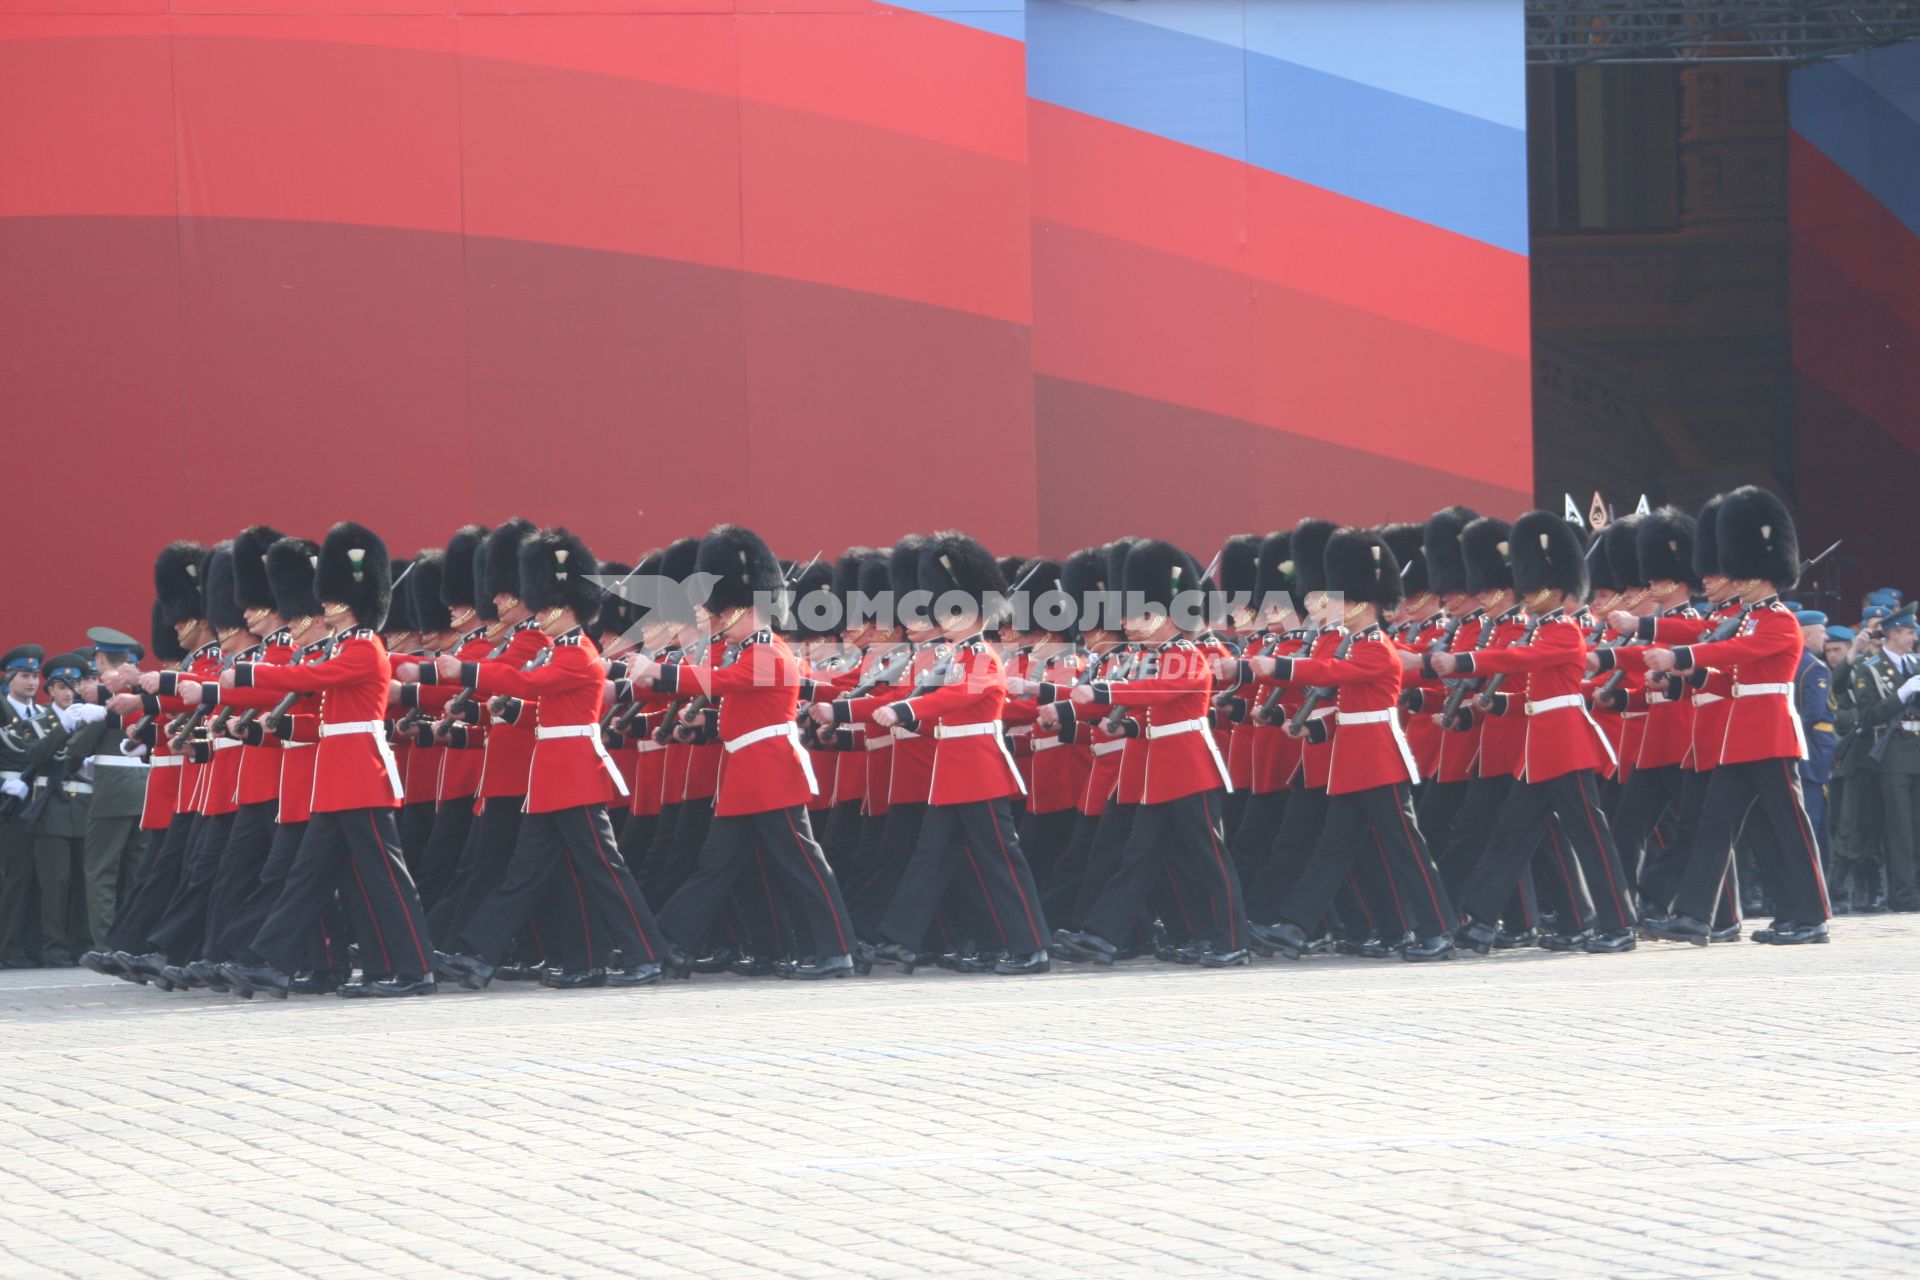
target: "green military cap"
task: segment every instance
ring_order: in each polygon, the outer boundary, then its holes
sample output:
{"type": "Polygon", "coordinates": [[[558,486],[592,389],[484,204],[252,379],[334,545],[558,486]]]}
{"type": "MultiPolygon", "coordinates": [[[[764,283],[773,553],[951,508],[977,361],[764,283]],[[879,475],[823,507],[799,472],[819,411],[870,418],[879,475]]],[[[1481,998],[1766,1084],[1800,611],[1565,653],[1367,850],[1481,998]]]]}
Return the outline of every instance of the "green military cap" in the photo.
{"type": "Polygon", "coordinates": [[[137,661],[145,657],[144,646],[131,635],[110,627],[99,626],[89,628],[86,634],[96,653],[123,655],[137,661]]]}
{"type": "Polygon", "coordinates": [[[43,668],[43,678],[50,683],[57,681],[76,686],[91,673],[91,665],[75,653],[64,653],[47,660],[43,668]]]}

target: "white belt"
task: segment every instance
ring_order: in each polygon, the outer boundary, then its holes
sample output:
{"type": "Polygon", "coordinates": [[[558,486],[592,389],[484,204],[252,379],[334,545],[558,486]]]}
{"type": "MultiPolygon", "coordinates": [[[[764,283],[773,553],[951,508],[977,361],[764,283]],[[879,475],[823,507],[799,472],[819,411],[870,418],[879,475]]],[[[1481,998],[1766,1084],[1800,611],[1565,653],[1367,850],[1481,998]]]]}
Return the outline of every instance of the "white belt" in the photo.
{"type": "Polygon", "coordinates": [[[159,768],[180,767],[183,763],[183,757],[176,755],[163,755],[154,757],[151,762],[152,767],[159,768]]]}
{"type": "Polygon", "coordinates": [[[219,738],[212,741],[211,748],[215,752],[227,750],[244,745],[240,740],[229,738],[219,738]]]}
{"type": "Polygon", "coordinates": [[[890,736],[884,735],[877,736],[869,735],[863,739],[865,750],[870,752],[889,748],[893,746],[894,739],[890,736]]]}
{"type": "Polygon", "coordinates": [[[934,737],[938,740],[986,735],[998,732],[1001,727],[1001,722],[996,720],[962,725],[935,724],[934,737]]]}
{"type": "Polygon", "coordinates": [[[1338,708],[1334,706],[1329,705],[1318,707],[1308,714],[1308,721],[1319,720],[1334,714],[1338,708]]]}
{"type": "Polygon", "coordinates": [[[1337,711],[1336,724],[1343,725],[1381,723],[1393,720],[1394,710],[1390,708],[1377,710],[1355,712],[1337,711]]]}
{"type": "Polygon", "coordinates": [[[723,747],[729,755],[746,747],[781,736],[787,740],[806,777],[810,793],[818,795],[819,789],[809,756],[801,742],[798,726],[790,721],[762,726],[734,738],[723,740],[723,747]]]}
{"type": "MultiPolygon", "coordinates": [[[[87,782],[74,780],[64,780],[59,785],[59,789],[69,795],[91,794],[93,790],[92,784],[87,782]]],[[[46,778],[35,779],[35,787],[46,787],[51,785],[46,778]]]]}
{"type": "Polygon", "coordinates": [[[1026,736],[1031,735],[1034,731],[1034,726],[1031,724],[1022,724],[1011,727],[1007,730],[1008,736],[1026,736]]]}
{"type": "Polygon", "coordinates": [[[1736,684],[1733,689],[1732,697],[1739,698],[1772,695],[1788,696],[1794,692],[1794,686],[1787,683],[1761,683],[1757,684],[1736,684]]]}
{"type": "Polygon", "coordinates": [[[1723,695],[1712,693],[1695,693],[1690,698],[1691,704],[1696,707],[1718,702],[1722,700],[1723,695]]]}
{"type": "Polygon", "coordinates": [[[0,781],[18,781],[22,776],[20,771],[0,771],[0,781]]]}
{"type": "MultiPolygon", "coordinates": [[[[1164,724],[1147,724],[1146,737],[1150,740],[1189,733],[1199,732],[1215,766],[1222,785],[1229,793],[1233,790],[1229,773],[1219,751],[1208,721],[1202,717],[1164,724]]],[[[1152,758],[1149,753],[1148,766],[1150,771],[1152,758]]]]}
{"type": "Polygon", "coordinates": [[[644,754],[666,750],[667,744],[656,741],[648,736],[633,745],[638,754],[644,754]]]}
{"type": "Polygon", "coordinates": [[[1123,749],[1126,745],[1126,739],[1122,738],[1093,744],[1091,749],[1094,756],[1104,756],[1123,749]]]}
{"type": "Polygon", "coordinates": [[[915,739],[921,737],[919,733],[907,730],[896,725],[890,729],[890,735],[894,740],[915,739]]]}
{"type": "Polygon", "coordinates": [[[1525,703],[1525,713],[1529,716],[1562,709],[1584,708],[1585,702],[1583,695],[1577,694],[1568,694],[1537,701],[1529,701],[1525,703]]]}
{"type": "Polygon", "coordinates": [[[571,725],[540,725],[535,728],[535,741],[568,738],[585,738],[589,741],[621,796],[625,797],[630,794],[628,787],[606,749],[597,724],[575,724],[571,725]]]}
{"type": "Polygon", "coordinates": [[[404,799],[404,787],[395,757],[387,740],[387,726],[384,720],[326,723],[320,725],[319,734],[322,739],[345,734],[366,734],[372,737],[374,745],[386,768],[395,799],[404,799]]]}
{"type": "Polygon", "coordinates": [[[1036,753],[1063,745],[1060,736],[1047,736],[1035,735],[1032,739],[1032,748],[1036,753]]]}
{"type": "MultiPolygon", "coordinates": [[[[132,757],[101,754],[92,758],[96,767],[103,767],[147,768],[147,761],[132,757]]],[[[165,757],[171,759],[177,759],[177,757],[165,757]]]]}
{"type": "Polygon", "coordinates": [[[1648,713],[1644,711],[1625,711],[1618,713],[1623,720],[1631,720],[1645,717],[1648,713]]]}

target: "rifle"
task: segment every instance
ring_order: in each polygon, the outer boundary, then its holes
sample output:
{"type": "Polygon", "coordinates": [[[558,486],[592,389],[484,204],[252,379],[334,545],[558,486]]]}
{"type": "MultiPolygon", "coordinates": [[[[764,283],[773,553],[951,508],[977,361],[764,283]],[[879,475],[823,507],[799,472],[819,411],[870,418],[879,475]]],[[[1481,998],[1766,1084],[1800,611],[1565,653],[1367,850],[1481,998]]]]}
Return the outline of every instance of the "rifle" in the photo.
{"type": "MultiPolygon", "coordinates": [[[[1508,673],[1501,672],[1489,677],[1477,698],[1483,708],[1490,710],[1493,697],[1499,693],[1506,682],[1508,673]]],[[[1542,624],[1542,619],[1536,617],[1528,626],[1523,634],[1514,647],[1525,647],[1529,645],[1542,624]]]]}
{"type": "MultiPolygon", "coordinates": [[[[1151,655],[1145,652],[1128,655],[1126,668],[1118,678],[1122,681],[1130,680],[1151,673],[1147,669],[1151,664],[1151,655]]],[[[1116,705],[1100,723],[1098,728],[1112,736],[1123,732],[1123,726],[1128,717],[1125,706],[1116,705]]]]}
{"type": "MultiPolygon", "coordinates": [[[[1442,729],[1454,727],[1466,696],[1475,689],[1478,683],[1474,678],[1468,677],[1456,681],[1452,686],[1440,713],[1442,729]]],[[[1490,643],[1498,624],[1499,619],[1488,619],[1475,646],[1476,651],[1486,648],[1490,643]]]]}
{"type": "MultiPolygon", "coordinates": [[[[1335,696],[1336,690],[1333,686],[1316,686],[1309,689],[1300,706],[1288,722],[1286,727],[1289,734],[1295,736],[1302,734],[1313,715],[1327,699],[1335,696]]],[[[1351,631],[1342,638],[1333,655],[1335,662],[1349,658],[1352,647],[1359,637],[1360,631],[1351,631]]]]}
{"type": "MultiPolygon", "coordinates": [[[[464,713],[473,703],[474,689],[463,689],[447,703],[440,718],[444,720],[450,720],[464,713]]],[[[488,661],[496,660],[506,652],[519,628],[517,623],[498,642],[481,661],[488,661]]]]}
{"type": "MultiPolygon", "coordinates": [[[[1277,684],[1259,708],[1259,714],[1270,722],[1273,713],[1281,701],[1285,688],[1283,684],[1277,684]]],[[[1319,640],[1326,632],[1326,628],[1316,628],[1298,652],[1300,656],[1310,657],[1319,640]]]]}

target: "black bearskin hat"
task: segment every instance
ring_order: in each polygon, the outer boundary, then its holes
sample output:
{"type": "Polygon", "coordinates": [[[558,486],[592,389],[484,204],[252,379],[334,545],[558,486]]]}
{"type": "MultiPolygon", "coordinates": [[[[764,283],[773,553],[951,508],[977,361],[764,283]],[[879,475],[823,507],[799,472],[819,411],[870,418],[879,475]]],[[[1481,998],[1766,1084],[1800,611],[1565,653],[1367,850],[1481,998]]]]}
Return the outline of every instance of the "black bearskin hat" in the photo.
{"type": "Polygon", "coordinates": [[[837,633],[842,615],[833,589],[836,566],[819,559],[806,567],[793,582],[791,603],[787,611],[788,629],[795,635],[804,639],[826,638],[837,633]]]}
{"type": "MultiPolygon", "coordinates": [[[[1014,617],[1022,622],[1027,631],[1044,631],[1054,635],[1067,636],[1074,632],[1072,611],[1042,604],[1043,599],[1061,590],[1064,569],[1060,562],[1042,557],[1027,560],[1009,584],[1009,594],[1014,606],[1014,617]],[[1018,591],[1011,590],[1017,584],[1018,591]]],[[[1060,600],[1056,595],[1053,602],[1056,606],[1060,600]]]]}
{"type": "Polygon", "coordinates": [[[414,566],[405,584],[409,598],[416,630],[427,633],[444,632],[452,626],[451,611],[443,599],[445,564],[445,553],[438,548],[422,549],[415,557],[414,566]]]}
{"type": "Polygon", "coordinates": [[[1428,518],[1423,529],[1422,546],[1429,590],[1442,596],[1468,593],[1467,576],[1460,536],[1466,527],[1478,514],[1463,506],[1454,505],[1438,510],[1428,518]]]}
{"type": "Polygon", "coordinates": [[[1717,539],[1722,575],[1735,580],[1759,579],[1783,591],[1792,588],[1799,581],[1800,557],[1794,520],[1782,501],[1771,491],[1752,485],[1739,487],[1724,496],[1717,520],[1717,539]]]}
{"type": "Polygon", "coordinates": [[[599,564],[585,544],[564,527],[544,528],[520,543],[518,550],[518,574],[521,602],[532,613],[538,614],[557,607],[569,609],[583,626],[592,623],[599,609],[603,589],[591,579],[599,572],[599,564]]]}
{"type": "Polygon", "coordinates": [[[1655,510],[1641,519],[1635,538],[1636,555],[1642,577],[1649,583],[1661,581],[1687,584],[1692,591],[1699,591],[1702,585],[1695,569],[1695,518],[1675,507],[1667,506],[1655,510]]]}
{"type": "Polygon", "coordinates": [[[165,621],[170,626],[205,617],[200,578],[200,563],[207,551],[202,545],[191,541],[177,541],[163,548],[155,561],[155,588],[165,621]]]}
{"type": "Polygon", "coordinates": [[[411,590],[415,564],[410,560],[401,570],[395,581],[395,589],[390,590],[387,616],[381,629],[390,634],[412,633],[418,630],[411,590]]]}
{"type": "Polygon", "coordinates": [[[889,589],[898,596],[920,589],[919,574],[920,553],[929,540],[922,535],[909,534],[897,541],[889,552],[888,565],[889,589]]]}
{"type": "Polygon", "coordinates": [[[1704,582],[1707,577],[1721,575],[1720,558],[1718,547],[1718,517],[1725,495],[1716,495],[1708,500],[1701,509],[1695,522],[1692,566],[1694,579],[1704,582]]]}
{"type": "Polygon", "coordinates": [[[1223,543],[1215,576],[1217,587],[1228,595],[1241,594],[1250,596],[1254,590],[1258,571],[1258,554],[1262,539],[1257,534],[1232,535],[1223,543]]]}
{"type": "Polygon", "coordinates": [[[1117,584],[1110,587],[1108,579],[1108,558],[1104,546],[1081,548],[1070,554],[1062,567],[1060,590],[1066,597],[1078,629],[1117,629],[1120,620],[1110,615],[1097,601],[1104,592],[1117,591],[1117,584]]]}
{"type": "Polygon", "coordinates": [[[1291,541],[1296,589],[1301,597],[1300,604],[1304,605],[1304,598],[1309,594],[1325,590],[1325,548],[1338,527],[1333,521],[1314,518],[1300,520],[1294,529],[1291,541]]]}
{"type": "Polygon", "coordinates": [[[1106,559],[1105,580],[1109,591],[1119,592],[1124,590],[1126,560],[1133,546],[1143,540],[1132,534],[1111,541],[1104,549],[1106,559]]]}
{"type": "Polygon", "coordinates": [[[519,546],[537,531],[531,522],[521,517],[512,517],[487,534],[480,586],[489,602],[502,595],[520,599],[522,594],[519,578],[519,546]]]}
{"type": "Polygon", "coordinates": [[[1424,527],[1411,523],[1390,523],[1377,530],[1381,539],[1392,552],[1401,569],[1400,590],[1403,597],[1416,596],[1430,591],[1430,573],[1424,557],[1424,527]]]}
{"type": "Polygon", "coordinates": [[[385,543],[375,533],[356,523],[345,520],[330,528],[322,544],[315,576],[315,591],[323,604],[343,604],[351,608],[359,625],[377,630],[384,628],[391,600],[392,584],[390,557],[385,543]]]}
{"type": "Polygon", "coordinates": [[[1476,517],[1463,527],[1459,540],[1464,570],[1464,586],[1467,594],[1476,596],[1484,592],[1511,589],[1513,581],[1509,551],[1510,525],[1497,517],[1476,517]]]}
{"type": "MultiPolygon", "coordinates": [[[[891,554],[877,551],[860,564],[856,590],[870,602],[878,600],[891,591],[891,554]]],[[[877,618],[871,620],[884,625],[891,625],[891,619],[877,618]]]]}
{"type": "Polygon", "coordinates": [[[1645,517],[1635,514],[1622,518],[1609,525],[1602,533],[1602,549],[1594,555],[1593,575],[1596,589],[1600,586],[1600,560],[1604,559],[1611,588],[1617,592],[1625,592],[1645,587],[1648,581],[1640,571],[1638,551],[1638,531],[1645,517]]]}
{"type": "Polygon", "coordinates": [[[319,546],[310,540],[287,536],[275,542],[268,550],[268,571],[272,586],[275,612],[288,621],[319,617],[324,609],[313,589],[319,546]]]}
{"type": "Polygon", "coordinates": [[[1136,616],[1139,610],[1194,622],[1193,612],[1197,607],[1204,617],[1204,599],[1190,594],[1207,591],[1200,564],[1189,553],[1165,540],[1148,539],[1135,542],[1127,553],[1122,584],[1125,595],[1125,613],[1136,616]]]}
{"type": "Polygon", "coordinates": [[[1270,597],[1293,592],[1295,588],[1295,574],[1291,551],[1292,531],[1279,531],[1269,534],[1260,542],[1253,590],[1255,606],[1259,606],[1270,597]]]}
{"type": "Polygon", "coordinates": [[[660,572],[661,576],[677,582],[686,583],[698,569],[700,538],[684,537],[674,540],[663,551],[660,572]]]}
{"type": "Polygon", "coordinates": [[[1542,590],[1549,590],[1583,600],[1587,594],[1589,578],[1584,541],[1576,527],[1554,513],[1536,510],[1522,515],[1512,525],[1509,536],[1513,581],[1516,592],[1522,599],[1542,590]]]}
{"type": "Polygon", "coordinates": [[[854,593],[861,590],[861,579],[863,567],[868,560],[877,554],[873,547],[856,546],[845,549],[833,564],[831,591],[839,603],[843,620],[850,617],[849,602],[854,593]]]}
{"type": "Polygon", "coordinates": [[[442,602],[451,610],[477,608],[479,601],[476,589],[480,579],[476,570],[478,553],[489,533],[483,525],[470,524],[455,531],[446,546],[440,586],[442,602]]]}
{"type": "MultiPolygon", "coordinates": [[[[1004,597],[1008,584],[997,561],[978,541],[962,532],[949,530],[933,534],[921,549],[918,564],[918,587],[932,594],[934,607],[956,593],[963,597],[983,627],[996,624],[999,618],[988,616],[989,594],[1004,597]]],[[[944,609],[935,608],[930,611],[937,619],[944,614],[944,609]]]]}
{"type": "Polygon", "coordinates": [[[202,559],[199,573],[205,604],[206,621],[219,633],[246,629],[246,621],[237,596],[232,542],[223,540],[210,549],[202,559]]]}
{"type": "Polygon", "coordinates": [[[995,558],[996,564],[1000,571],[1003,581],[1009,585],[1017,580],[1023,566],[1029,558],[1016,555],[1004,555],[995,558]]]}
{"type": "Polygon", "coordinates": [[[273,594],[267,571],[267,554],[270,547],[285,535],[269,526],[255,524],[240,532],[233,541],[235,588],[236,597],[243,612],[256,609],[273,611],[273,594]]]}
{"type": "Polygon", "coordinates": [[[722,524],[711,530],[699,543],[696,564],[698,571],[715,577],[704,607],[713,615],[754,606],[756,595],[771,612],[770,622],[781,614],[786,583],[778,559],[758,533],[739,525],[722,524]]]}
{"type": "Polygon", "coordinates": [[[1584,554],[1588,567],[1588,588],[1590,593],[1604,590],[1611,591],[1616,589],[1605,545],[1606,528],[1602,528],[1581,539],[1585,548],[1584,554]]]}
{"type": "Polygon", "coordinates": [[[156,597],[152,607],[151,618],[151,651],[156,660],[168,663],[176,663],[186,658],[187,652],[180,644],[173,627],[166,617],[162,601],[156,597]]]}
{"type": "MultiPolygon", "coordinates": [[[[641,616],[639,607],[627,601],[614,590],[615,582],[605,585],[596,616],[588,623],[589,631],[598,636],[624,634],[641,616]]],[[[656,550],[643,555],[639,570],[622,562],[601,561],[597,573],[604,579],[624,580],[637,573],[645,573],[652,577],[657,575],[661,553],[656,550]]]]}
{"type": "MultiPolygon", "coordinates": [[[[1381,534],[1367,529],[1345,528],[1337,531],[1328,540],[1324,553],[1324,591],[1341,595],[1349,603],[1373,604],[1383,609],[1392,609],[1400,603],[1402,596],[1399,562],[1392,548],[1381,534]]],[[[1408,532],[1415,532],[1415,526],[1406,525],[1408,532]]]]}

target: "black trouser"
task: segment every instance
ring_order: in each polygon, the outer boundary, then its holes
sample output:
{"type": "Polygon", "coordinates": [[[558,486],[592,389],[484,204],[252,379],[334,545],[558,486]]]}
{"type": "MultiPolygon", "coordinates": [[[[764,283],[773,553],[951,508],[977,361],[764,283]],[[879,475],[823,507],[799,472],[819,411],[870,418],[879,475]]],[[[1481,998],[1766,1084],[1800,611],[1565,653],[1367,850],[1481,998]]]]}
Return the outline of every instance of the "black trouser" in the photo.
{"type": "Polygon", "coordinates": [[[472,820],[454,880],[432,911],[429,922],[432,935],[449,939],[458,937],[477,908],[503,880],[512,857],[522,816],[523,797],[495,796],[483,800],[481,810],[472,820]]]}
{"type": "Polygon", "coordinates": [[[1014,823],[1010,802],[1005,797],[986,801],[927,805],[913,850],[878,929],[881,938],[919,950],[949,888],[963,866],[983,897],[999,947],[1015,955],[1030,955],[1046,948],[1048,936],[1043,908],[1014,823]]]}
{"type": "Polygon", "coordinates": [[[844,897],[854,914],[857,930],[862,920],[855,900],[881,863],[882,842],[887,823],[887,813],[876,815],[863,815],[860,821],[859,833],[847,871],[840,878],[844,897]]]}
{"type": "Polygon", "coordinates": [[[657,963],[665,946],[643,894],[617,849],[605,805],[593,804],[522,816],[516,845],[502,881],[474,912],[458,936],[461,949],[497,964],[551,884],[559,887],[559,899],[573,915],[565,927],[569,935],[577,929],[584,942],[583,956],[554,956],[568,967],[604,967],[611,951],[618,950],[625,964],[657,963]]]}
{"type": "Polygon", "coordinates": [[[1465,801],[1471,782],[1466,780],[1445,783],[1429,780],[1423,787],[1416,803],[1416,813],[1419,827],[1431,850],[1442,856],[1448,848],[1455,819],[1465,801]]]}
{"type": "Polygon", "coordinates": [[[780,900],[800,918],[798,928],[825,954],[847,954],[855,935],[835,878],[813,836],[805,807],[797,805],[751,814],[712,818],[695,869],[659,913],[660,930],[689,955],[704,954],[709,935],[744,871],[763,865],[780,900]]]}
{"type": "Polygon", "coordinates": [[[1620,861],[1632,884],[1638,891],[1642,870],[1647,862],[1647,842],[1653,835],[1664,813],[1671,809],[1677,811],[1684,788],[1685,772],[1678,763],[1661,767],[1635,769],[1624,784],[1618,801],[1608,815],[1620,861]]]}
{"type": "Polygon", "coordinates": [[[637,880],[641,879],[646,857],[660,824],[660,816],[656,814],[635,814],[629,811],[627,819],[617,834],[623,857],[635,874],[637,880]]]}
{"type": "Polygon", "coordinates": [[[1122,864],[1134,821],[1141,806],[1135,803],[1122,803],[1110,798],[1095,830],[1072,913],[1080,928],[1084,928],[1094,906],[1122,864]]]}
{"type": "Polygon", "coordinates": [[[1578,918],[1561,923],[1563,933],[1592,927],[1609,934],[1632,928],[1637,920],[1629,886],[1598,800],[1594,771],[1579,770],[1540,782],[1521,781],[1513,783],[1489,843],[1460,898],[1463,909],[1475,919],[1488,924],[1498,920],[1514,889],[1516,878],[1532,857],[1550,818],[1559,819],[1559,830],[1576,859],[1581,877],[1570,886],[1578,918]]]}
{"type": "Polygon", "coordinates": [[[413,869],[419,893],[431,916],[456,883],[462,856],[473,822],[472,797],[449,799],[435,811],[430,833],[422,850],[409,850],[409,865],[413,869]]]}
{"type": "MultiPolygon", "coordinates": [[[[1659,858],[1647,857],[1643,862],[1641,872],[1642,897],[1664,910],[1671,907],[1678,893],[1711,782],[1713,770],[1683,770],[1680,799],[1675,813],[1671,834],[1659,858]]],[[[1728,869],[1722,894],[1715,906],[1712,922],[1716,928],[1737,924],[1742,918],[1737,864],[1733,860],[1730,840],[1728,854],[1728,869]]]]}
{"type": "Polygon", "coordinates": [[[1071,840],[1080,815],[1076,809],[1067,808],[1045,813],[1034,813],[1030,809],[1019,824],[1020,842],[1037,885],[1045,885],[1064,856],[1071,840]]]}
{"type": "Polygon", "coordinates": [[[1078,929],[1080,920],[1073,910],[1086,874],[1088,862],[1101,817],[1075,811],[1075,821],[1068,843],[1049,874],[1040,882],[1043,910],[1055,928],[1078,929]]]}
{"type": "Polygon", "coordinates": [[[682,887],[700,861],[714,818],[714,801],[710,797],[685,801],[677,807],[673,829],[670,833],[657,833],[653,847],[649,852],[652,874],[640,879],[650,901],[667,901],[682,887]]]}
{"type": "Polygon", "coordinates": [[[1443,845],[1435,835],[1436,860],[1444,883],[1455,900],[1462,899],[1467,884],[1488,847],[1514,781],[1511,775],[1475,777],[1468,783],[1443,845]]]}
{"type": "Polygon", "coordinates": [[[1086,914],[1085,930],[1120,946],[1131,940],[1142,921],[1147,901],[1171,868],[1177,878],[1204,886],[1209,906],[1206,925],[1194,920],[1194,926],[1214,929],[1213,941],[1232,951],[1246,946],[1247,908],[1236,868],[1227,850],[1220,820],[1219,791],[1206,791],[1163,802],[1137,805],[1119,865],[1086,914]]]}
{"type": "Polygon", "coordinates": [[[1811,924],[1825,922],[1831,914],[1816,842],[1802,800],[1797,760],[1771,759],[1733,764],[1721,763],[1712,772],[1675,901],[1676,911],[1704,921],[1711,918],[1726,889],[1733,842],[1750,809],[1757,809],[1762,827],[1752,842],[1757,864],[1779,920],[1811,924]]]}
{"type": "Polygon", "coordinates": [[[1252,794],[1246,800],[1239,826],[1230,841],[1230,848],[1237,870],[1245,883],[1251,886],[1266,862],[1283,821],[1290,792],[1282,790],[1252,794]]]}
{"type": "Polygon", "coordinates": [[[917,844],[928,805],[923,802],[892,804],[884,818],[871,865],[849,902],[857,937],[871,939],[880,936],[881,923],[889,908],[917,844]]]}
{"type": "MultiPolygon", "coordinates": [[[[1266,925],[1279,920],[1281,904],[1312,858],[1327,814],[1328,796],[1324,789],[1299,788],[1290,791],[1285,811],[1271,846],[1253,879],[1249,894],[1250,918],[1266,925]]],[[[1301,926],[1310,929],[1314,922],[1301,926]]]]}
{"type": "Polygon", "coordinates": [[[148,940],[153,949],[163,953],[176,965],[199,957],[205,942],[208,905],[235,814],[223,814],[202,818],[189,841],[182,875],[174,894],[151,931],[148,940]]]}
{"type": "Polygon", "coordinates": [[[1423,939],[1450,932],[1456,918],[1417,823],[1408,785],[1398,784],[1327,797],[1325,819],[1307,865],[1280,902],[1276,917],[1312,934],[1359,857],[1366,853],[1381,858],[1393,883],[1405,887],[1400,902],[1412,933],[1423,939]]]}
{"type": "Polygon", "coordinates": [[[435,804],[432,799],[408,802],[400,809],[397,824],[402,852],[411,872],[419,877],[427,844],[434,824],[435,804]]]}
{"type": "Polygon", "coordinates": [[[414,979],[430,973],[431,943],[426,918],[399,849],[393,808],[363,808],[313,814],[279,896],[251,947],[267,964],[291,974],[311,961],[311,934],[337,891],[361,948],[363,970],[414,979]]]}
{"type": "Polygon", "coordinates": [[[1220,806],[1224,844],[1230,851],[1236,841],[1250,794],[1244,787],[1236,787],[1222,797],[1220,806]]]}
{"type": "Polygon", "coordinates": [[[261,870],[270,854],[275,834],[278,802],[270,800],[244,805],[233,816],[206,905],[203,939],[196,955],[209,959],[231,958],[215,952],[217,943],[259,883],[261,870]]]}
{"type": "MultiPolygon", "coordinates": [[[[220,936],[209,941],[208,959],[259,962],[262,958],[252,950],[252,943],[280,895],[305,835],[307,822],[277,824],[266,860],[260,869],[259,879],[220,936]]],[[[326,903],[319,921],[310,929],[305,943],[306,955],[295,972],[317,971],[344,974],[349,970],[348,925],[336,895],[326,903]]]]}
{"type": "Polygon", "coordinates": [[[180,882],[192,833],[202,823],[198,814],[176,812],[165,831],[154,833],[156,841],[138,869],[134,887],[116,919],[109,937],[109,946],[117,951],[145,952],[148,948],[149,935],[159,923],[180,882]]]}
{"type": "Polygon", "coordinates": [[[861,800],[850,800],[835,804],[827,811],[823,848],[829,863],[840,878],[844,889],[857,852],[861,834],[861,800]]]}

